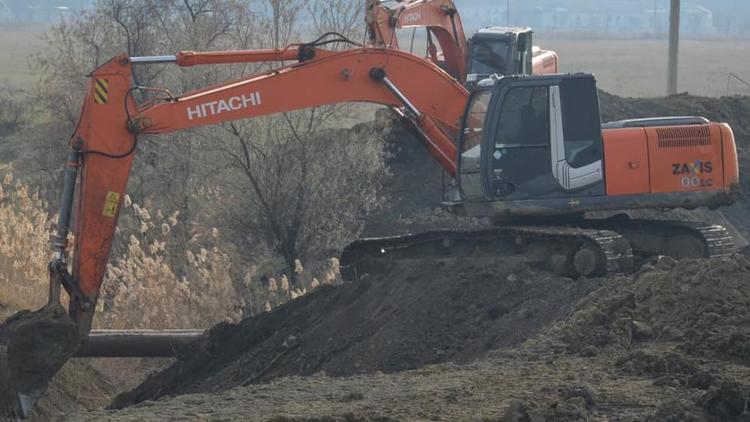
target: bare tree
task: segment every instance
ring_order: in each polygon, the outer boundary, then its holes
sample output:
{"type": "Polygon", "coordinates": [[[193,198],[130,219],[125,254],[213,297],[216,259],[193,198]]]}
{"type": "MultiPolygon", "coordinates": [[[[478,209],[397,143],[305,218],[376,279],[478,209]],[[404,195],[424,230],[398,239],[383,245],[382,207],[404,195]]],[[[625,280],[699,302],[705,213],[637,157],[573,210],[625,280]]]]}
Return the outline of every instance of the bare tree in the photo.
{"type": "MultiPolygon", "coordinates": [[[[352,108],[344,105],[335,105],[298,112],[284,113],[282,118],[261,119],[225,125],[228,136],[226,152],[231,159],[231,166],[245,181],[232,184],[234,203],[226,207],[225,218],[245,250],[252,250],[259,241],[282,258],[289,278],[296,282],[295,262],[299,259],[315,259],[336,251],[361,232],[363,216],[378,205],[377,192],[385,172],[382,153],[383,143],[378,134],[366,131],[352,132],[337,130],[331,124],[350,115],[352,108]]],[[[269,28],[267,42],[277,49],[286,45],[301,33],[319,34],[335,31],[349,38],[363,37],[362,3],[355,0],[315,1],[269,0],[260,15],[260,27],[269,28]]]]}
{"type": "Polygon", "coordinates": [[[235,147],[226,152],[233,158],[232,165],[244,177],[232,185],[234,196],[224,209],[228,224],[238,235],[237,239],[246,249],[252,249],[259,241],[283,258],[288,276],[296,283],[295,263],[298,259],[304,261],[329,257],[361,232],[364,216],[379,206],[378,193],[386,172],[383,157],[383,141],[380,135],[365,127],[354,129],[328,129],[314,130],[309,126],[316,123],[314,118],[302,122],[298,115],[284,121],[270,120],[230,124],[228,129],[236,142],[235,147]]]}
{"type": "MultiPolygon", "coordinates": [[[[350,107],[337,105],[190,131],[152,139],[143,136],[128,190],[133,200],[152,209],[178,210],[181,223],[171,237],[187,244],[200,231],[219,225],[243,252],[266,257],[266,251],[282,258],[292,278],[295,259],[314,258],[337,249],[360,232],[363,216],[377,205],[377,192],[383,170],[382,145],[377,134],[366,132],[330,132],[341,128],[332,124],[352,115],[350,107]]],[[[40,76],[36,97],[41,111],[50,117],[49,126],[38,125],[40,143],[50,146],[49,162],[35,165],[60,169],[67,141],[65,134],[73,131],[86,83],[84,75],[116,54],[145,55],[167,54],[182,50],[218,50],[277,47],[314,38],[333,30],[355,41],[363,36],[361,0],[251,0],[104,0],[94,10],[53,27],[48,36],[48,48],[36,57],[35,64],[40,76]]],[[[165,87],[178,93],[216,84],[280,65],[276,63],[180,68],[172,66],[140,66],[135,69],[137,85],[165,87]]],[[[180,265],[178,256],[172,264],[180,265]]]]}

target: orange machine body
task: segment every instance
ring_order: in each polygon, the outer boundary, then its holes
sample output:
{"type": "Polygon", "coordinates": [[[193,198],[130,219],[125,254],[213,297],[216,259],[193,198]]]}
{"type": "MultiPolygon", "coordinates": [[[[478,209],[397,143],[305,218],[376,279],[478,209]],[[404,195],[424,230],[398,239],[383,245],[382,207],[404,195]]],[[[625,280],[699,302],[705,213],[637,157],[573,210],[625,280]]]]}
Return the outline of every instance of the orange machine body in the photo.
{"type": "Polygon", "coordinates": [[[433,45],[428,46],[430,60],[436,64],[441,63],[449,74],[461,81],[466,81],[466,55],[468,51],[467,42],[461,19],[452,0],[414,0],[406,2],[393,9],[389,9],[382,5],[380,0],[368,0],[366,8],[366,20],[369,30],[371,44],[378,47],[383,47],[395,50],[400,49],[396,30],[403,28],[427,28],[436,39],[440,47],[440,51],[433,45]]]}
{"type": "Polygon", "coordinates": [[[559,68],[559,56],[555,51],[547,50],[543,50],[535,46],[533,50],[532,69],[533,74],[538,75],[548,75],[560,73],[559,68]]]}
{"type": "MultiPolygon", "coordinates": [[[[370,35],[371,45],[397,50],[401,49],[395,31],[405,28],[426,28],[437,40],[440,50],[433,44],[428,44],[428,58],[434,63],[442,66],[452,76],[462,82],[466,82],[470,50],[461,19],[453,0],[412,0],[403,2],[391,9],[385,7],[380,0],[367,0],[366,19],[370,35]]],[[[532,74],[547,75],[559,73],[559,57],[556,52],[533,46],[532,74]]]]}
{"type": "Polygon", "coordinates": [[[739,181],[739,172],[735,141],[731,128],[727,124],[709,123],[702,125],[694,125],[662,127],[608,129],[603,132],[606,191],[608,196],[637,195],[688,192],[707,192],[719,190],[731,191],[739,181]]]}

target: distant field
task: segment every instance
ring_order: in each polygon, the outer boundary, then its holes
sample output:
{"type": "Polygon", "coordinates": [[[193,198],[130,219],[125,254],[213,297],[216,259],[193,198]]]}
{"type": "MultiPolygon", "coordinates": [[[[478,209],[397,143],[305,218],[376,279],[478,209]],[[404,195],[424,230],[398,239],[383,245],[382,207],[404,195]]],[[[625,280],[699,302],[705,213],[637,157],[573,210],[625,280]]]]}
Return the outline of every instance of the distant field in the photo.
{"type": "MultiPolygon", "coordinates": [[[[646,97],[663,96],[666,92],[667,42],[654,40],[603,40],[599,41],[572,39],[549,39],[539,36],[536,42],[544,48],[556,50],[560,54],[562,70],[566,72],[588,71],[596,74],[600,87],[607,91],[623,96],[646,97]]],[[[750,83],[750,57],[747,40],[719,41],[701,41],[683,40],[680,50],[680,62],[679,91],[703,96],[720,96],[730,94],[741,94],[750,95],[750,87],[733,80],[728,84],[729,73],[734,73],[750,83]]]]}
{"type": "MultiPolygon", "coordinates": [[[[567,37],[545,38],[541,33],[537,38],[537,44],[560,52],[562,71],[567,72],[585,71],[595,73],[602,88],[610,92],[623,96],[643,97],[664,95],[666,84],[666,41],[632,39],[628,40],[594,40],[595,36],[579,39],[567,37]]],[[[728,82],[729,73],[734,73],[750,83],[750,57],[747,40],[717,41],[702,41],[684,40],[681,45],[680,66],[680,92],[687,91],[696,95],[717,96],[732,94],[750,95],[750,88],[735,80],[728,82]]],[[[8,82],[22,86],[28,86],[35,80],[29,69],[29,56],[41,50],[44,46],[42,39],[46,26],[0,26],[0,83],[8,82]]]]}
{"type": "Polygon", "coordinates": [[[32,83],[34,79],[29,68],[29,56],[41,50],[45,46],[41,38],[45,31],[46,27],[42,26],[26,26],[22,27],[10,26],[0,26],[0,84],[7,82],[15,85],[28,86],[32,83]]]}

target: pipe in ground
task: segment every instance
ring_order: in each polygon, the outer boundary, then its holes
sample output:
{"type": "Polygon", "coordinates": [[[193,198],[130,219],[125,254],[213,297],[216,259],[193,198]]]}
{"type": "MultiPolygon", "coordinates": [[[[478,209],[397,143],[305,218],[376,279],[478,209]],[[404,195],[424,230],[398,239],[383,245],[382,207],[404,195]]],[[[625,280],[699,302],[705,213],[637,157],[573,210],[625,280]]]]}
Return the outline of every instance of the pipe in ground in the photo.
{"type": "Polygon", "coordinates": [[[201,330],[93,330],[86,341],[79,349],[74,357],[81,358],[165,358],[176,356],[176,351],[181,349],[200,338],[205,332],[201,330]]]}

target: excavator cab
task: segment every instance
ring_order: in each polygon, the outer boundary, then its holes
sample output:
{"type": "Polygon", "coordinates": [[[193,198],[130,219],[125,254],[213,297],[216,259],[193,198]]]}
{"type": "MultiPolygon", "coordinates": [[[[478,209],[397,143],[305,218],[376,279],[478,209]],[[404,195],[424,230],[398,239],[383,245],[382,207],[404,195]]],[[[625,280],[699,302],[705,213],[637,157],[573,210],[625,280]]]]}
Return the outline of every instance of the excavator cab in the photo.
{"type": "Polygon", "coordinates": [[[487,27],[476,32],[469,40],[469,47],[467,85],[471,86],[484,79],[488,78],[492,75],[528,75],[532,73],[533,47],[533,33],[531,28],[487,27]]]}
{"type": "Polygon", "coordinates": [[[499,78],[493,87],[480,88],[473,93],[470,99],[459,144],[459,177],[460,195],[467,207],[473,202],[500,201],[507,203],[538,202],[550,199],[566,201],[570,198],[601,196],[605,194],[602,154],[603,149],[599,105],[595,79],[591,74],[590,75],[518,76],[499,78]]]}

